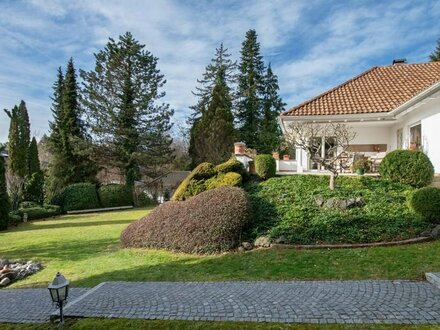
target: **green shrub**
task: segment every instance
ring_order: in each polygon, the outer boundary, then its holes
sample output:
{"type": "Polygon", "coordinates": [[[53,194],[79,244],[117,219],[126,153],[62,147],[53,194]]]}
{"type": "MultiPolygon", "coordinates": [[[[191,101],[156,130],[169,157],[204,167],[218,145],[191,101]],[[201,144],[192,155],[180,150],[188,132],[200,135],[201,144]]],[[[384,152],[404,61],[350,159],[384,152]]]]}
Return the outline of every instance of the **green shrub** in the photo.
{"type": "Polygon", "coordinates": [[[100,208],[97,191],[95,185],[90,183],[78,183],[67,186],[62,193],[63,207],[62,207],[64,211],[81,210],[100,208]]]}
{"type": "Polygon", "coordinates": [[[9,215],[9,225],[13,225],[16,226],[20,223],[22,222],[22,218],[20,214],[17,213],[17,211],[13,212],[10,212],[9,215]]]}
{"type": "Polygon", "coordinates": [[[136,207],[141,207],[152,206],[157,204],[148,194],[142,191],[138,192],[136,192],[134,203],[136,207]]]}
{"type": "Polygon", "coordinates": [[[328,176],[307,175],[275,177],[260,183],[252,183],[245,186],[250,196],[253,212],[251,220],[245,231],[245,238],[251,240],[262,235],[268,235],[275,240],[283,235],[290,243],[305,244],[328,243],[360,243],[386,241],[405,239],[416,237],[422,232],[430,228],[431,224],[419,215],[413,213],[406,202],[407,196],[415,189],[410,186],[382,179],[362,176],[354,177],[339,177],[335,191],[328,190],[328,176]],[[359,198],[363,201],[356,206],[345,209],[340,209],[336,207],[326,207],[324,203],[331,199],[335,201],[352,199],[359,198]]]}
{"type": "Polygon", "coordinates": [[[102,207],[112,207],[125,206],[129,206],[133,205],[133,197],[131,189],[125,185],[117,184],[110,184],[99,187],[98,193],[99,199],[102,207]]]}
{"type": "MultiPolygon", "coordinates": [[[[11,207],[9,197],[7,191],[6,179],[5,174],[5,168],[4,159],[1,155],[0,158],[0,230],[2,230],[7,229],[7,228],[9,221],[9,212],[11,207]]],[[[1,147],[0,150],[1,152],[1,147]]]]}
{"type": "Polygon", "coordinates": [[[410,206],[413,211],[432,222],[436,223],[440,223],[440,188],[432,187],[425,187],[414,191],[415,192],[409,195],[408,201],[410,206]]]}
{"type": "Polygon", "coordinates": [[[123,232],[121,236],[121,242],[124,247],[141,247],[161,248],[191,253],[210,253],[230,250],[240,243],[241,231],[249,216],[250,207],[247,195],[242,189],[235,187],[222,187],[204,192],[184,202],[168,202],[156,208],[145,217],[129,225],[123,232]]]}
{"type": "Polygon", "coordinates": [[[257,155],[255,159],[255,166],[256,172],[261,178],[266,180],[270,178],[275,176],[276,172],[276,162],[272,155],[266,154],[260,154],[262,155],[257,155]]]}
{"type": "Polygon", "coordinates": [[[396,150],[386,155],[380,165],[379,172],[385,178],[397,182],[408,184],[414,187],[423,187],[428,185],[432,182],[434,174],[434,168],[428,156],[421,151],[407,150],[396,150]]]}
{"type": "Polygon", "coordinates": [[[205,185],[205,189],[207,190],[214,189],[219,187],[228,186],[241,186],[242,182],[242,176],[238,173],[232,172],[231,172],[224,174],[220,174],[217,176],[206,180],[205,185]]]}
{"type": "Polygon", "coordinates": [[[216,166],[215,165],[215,169],[216,173],[221,173],[225,174],[231,172],[235,172],[241,175],[243,175],[246,171],[243,164],[239,161],[235,159],[231,159],[229,160],[216,166]]]}
{"type": "Polygon", "coordinates": [[[44,175],[42,171],[39,171],[32,174],[32,175],[26,182],[24,194],[24,198],[29,201],[33,201],[37,203],[38,204],[42,204],[44,200],[44,175]]]}
{"type": "Polygon", "coordinates": [[[32,201],[24,201],[19,204],[19,208],[29,208],[41,206],[42,205],[32,201]]]}
{"type": "Polygon", "coordinates": [[[215,167],[213,164],[205,162],[198,165],[182,182],[176,190],[172,198],[173,201],[182,201],[204,190],[201,186],[193,181],[202,181],[208,179],[216,175],[215,167]]]}
{"type": "Polygon", "coordinates": [[[55,205],[45,205],[43,206],[36,206],[25,208],[20,208],[17,213],[18,214],[23,218],[24,214],[26,213],[28,217],[28,220],[33,220],[38,219],[47,218],[59,215],[61,213],[61,209],[59,206],[55,205]]]}
{"type": "Polygon", "coordinates": [[[216,174],[215,166],[211,163],[205,162],[200,164],[190,173],[189,177],[190,177],[197,180],[208,179],[216,174]]]}

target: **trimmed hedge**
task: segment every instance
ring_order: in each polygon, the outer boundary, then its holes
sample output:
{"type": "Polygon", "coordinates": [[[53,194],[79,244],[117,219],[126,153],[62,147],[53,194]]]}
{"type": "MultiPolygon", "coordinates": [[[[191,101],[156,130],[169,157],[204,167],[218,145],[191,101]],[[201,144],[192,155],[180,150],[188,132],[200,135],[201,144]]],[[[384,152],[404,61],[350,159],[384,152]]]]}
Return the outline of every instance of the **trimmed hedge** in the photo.
{"type": "Polygon", "coordinates": [[[216,173],[221,173],[225,174],[229,172],[234,172],[243,175],[246,171],[243,164],[239,161],[235,159],[231,159],[229,160],[216,166],[215,165],[215,169],[216,173]]]}
{"type": "Polygon", "coordinates": [[[434,175],[434,168],[428,156],[421,151],[409,150],[395,150],[395,151],[388,153],[382,161],[379,168],[380,175],[392,181],[410,185],[414,187],[423,187],[428,185],[432,182],[434,175]]]}
{"type": "Polygon", "coordinates": [[[206,189],[207,190],[214,189],[219,187],[228,186],[241,186],[242,182],[242,176],[238,173],[232,172],[231,172],[224,174],[220,174],[217,176],[206,181],[204,185],[206,189]]]}
{"type": "Polygon", "coordinates": [[[440,223],[440,188],[432,187],[425,187],[414,191],[415,192],[409,195],[408,201],[411,208],[416,213],[434,223],[440,223]]]}
{"type": "Polygon", "coordinates": [[[109,184],[100,187],[98,191],[98,195],[102,207],[112,207],[125,206],[129,206],[133,205],[133,195],[131,189],[125,185],[119,184],[109,184]]]}
{"type": "Polygon", "coordinates": [[[276,162],[272,155],[266,154],[261,154],[256,156],[255,161],[255,166],[256,172],[262,179],[266,180],[270,178],[275,176],[276,172],[276,162]]]}
{"type": "MultiPolygon", "coordinates": [[[[194,187],[194,182],[191,187],[190,184],[194,181],[208,179],[216,174],[214,165],[210,163],[205,162],[198,165],[183,181],[176,190],[172,198],[173,201],[182,201],[192,196],[196,192],[201,189],[194,187]]],[[[200,192],[204,190],[203,188],[200,192]]]]}
{"type": "Polygon", "coordinates": [[[121,242],[124,247],[144,247],[166,249],[192,253],[209,253],[227,251],[237,246],[240,242],[241,230],[249,218],[250,206],[246,193],[242,189],[235,187],[221,187],[204,192],[184,202],[168,202],[156,208],[145,217],[129,225],[123,232],[121,236],[121,242]]]}
{"type": "Polygon", "coordinates": [[[56,205],[46,205],[42,206],[40,205],[34,206],[27,202],[21,204],[20,208],[16,211],[11,213],[10,215],[12,218],[11,220],[16,224],[19,222],[21,222],[24,215],[26,213],[28,217],[28,220],[33,220],[53,217],[61,214],[61,207],[56,205]],[[27,207],[23,207],[23,205],[28,206],[26,205],[31,205],[27,207]]]}
{"type": "Polygon", "coordinates": [[[67,186],[62,193],[62,203],[64,211],[81,210],[100,208],[100,205],[98,197],[97,190],[95,185],[90,183],[78,183],[67,186]]]}

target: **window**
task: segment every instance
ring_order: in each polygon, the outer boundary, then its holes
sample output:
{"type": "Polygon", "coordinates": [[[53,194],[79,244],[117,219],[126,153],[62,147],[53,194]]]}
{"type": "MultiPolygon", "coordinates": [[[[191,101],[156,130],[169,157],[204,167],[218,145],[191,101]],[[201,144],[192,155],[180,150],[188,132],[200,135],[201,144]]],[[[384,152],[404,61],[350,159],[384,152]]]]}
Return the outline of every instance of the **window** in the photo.
{"type": "Polygon", "coordinates": [[[421,128],[421,124],[416,124],[418,125],[411,126],[410,129],[410,149],[414,150],[418,150],[421,149],[422,145],[422,139],[421,128]]]}

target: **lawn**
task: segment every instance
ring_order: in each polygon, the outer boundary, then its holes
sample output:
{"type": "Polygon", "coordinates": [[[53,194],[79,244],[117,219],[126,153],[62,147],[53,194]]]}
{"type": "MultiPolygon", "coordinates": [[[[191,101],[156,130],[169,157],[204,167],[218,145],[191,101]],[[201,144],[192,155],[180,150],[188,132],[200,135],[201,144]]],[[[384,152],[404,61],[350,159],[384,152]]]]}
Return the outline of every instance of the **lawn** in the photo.
{"type": "Polygon", "coordinates": [[[406,246],[363,249],[331,250],[301,250],[279,249],[254,250],[246,253],[229,253],[208,256],[192,255],[153,250],[123,249],[119,248],[119,234],[128,224],[149,212],[148,208],[133,210],[81,215],[68,215],[49,220],[24,223],[15,228],[0,233],[0,256],[12,259],[32,259],[41,261],[45,267],[42,271],[15,284],[11,287],[45,287],[58,270],[72,281],[73,287],[93,286],[103,281],[119,280],[140,281],[208,281],[231,280],[344,279],[409,279],[422,280],[425,272],[440,271],[440,241],[406,246]]]}

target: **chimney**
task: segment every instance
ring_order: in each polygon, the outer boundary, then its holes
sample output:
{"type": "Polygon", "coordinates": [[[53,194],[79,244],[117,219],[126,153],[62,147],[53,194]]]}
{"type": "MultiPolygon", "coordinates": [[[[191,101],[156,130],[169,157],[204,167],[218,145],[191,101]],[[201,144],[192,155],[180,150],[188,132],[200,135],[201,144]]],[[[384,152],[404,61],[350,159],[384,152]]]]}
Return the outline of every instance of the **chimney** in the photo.
{"type": "Polygon", "coordinates": [[[399,59],[394,59],[392,63],[393,66],[398,65],[403,65],[407,63],[407,60],[405,58],[401,58],[399,59]]]}
{"type": "Polygon", "coordinates": [[[237,155],[244,155],[245,153],[246,146],[245,143],[241,142],[236,142],[234,145],[234,154],[237,155]]]}

